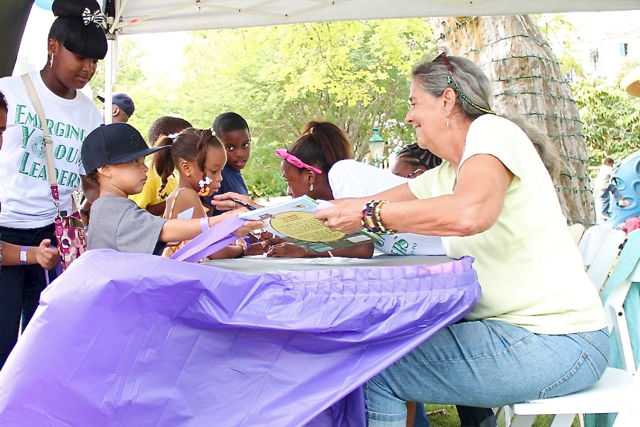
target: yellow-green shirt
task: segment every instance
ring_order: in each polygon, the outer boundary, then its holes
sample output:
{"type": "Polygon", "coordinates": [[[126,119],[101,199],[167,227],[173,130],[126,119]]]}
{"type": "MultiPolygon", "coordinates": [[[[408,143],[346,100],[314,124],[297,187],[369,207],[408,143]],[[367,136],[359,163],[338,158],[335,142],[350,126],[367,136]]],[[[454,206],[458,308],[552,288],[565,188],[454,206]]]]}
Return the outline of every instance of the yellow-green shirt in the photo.
{"type": "Polygon", "coordinates": [[[166,200],[169,195],[175,188],[177,184],[175,173],[168,178],[166,187],[159,194],[159,190],[161,186],[161,179],[152,164],[151,156],[146,158],[145,163],[149,169],[147,173],[147,180],[141,192],[135,195],[128,196],[129,198],[137,204],[140,208],[145,209],[149,206],[154,206],[166,200]]]}
{"type": "MultiPolygon", "coordinates": [[[[532,143],[520,128],[506,119],[491,115],[483,115],[473,122],[468,133],[460,168],[464,167],[464,161],[477,154],[489,154],[500,160],[514,175],[505,197],[503,210],[492,228],[476,235],[463,237],[443,237],[443,245],[448,256],[458,258],[467,255],[475,258],[474,264],[482,290],[482,297],[466,319],[494,319],[516,324],[537,333],[558,334],[593,331],[606,327],[604,312],[596,290],[585,272],[580,254],[568,231],[566,220],[562,213],[552,181],[532,143]]],[[[456,180],[456,172],[450,163],[446,162],[409,182],[409,189],[420,199],[452,194],[456,180]]]]}

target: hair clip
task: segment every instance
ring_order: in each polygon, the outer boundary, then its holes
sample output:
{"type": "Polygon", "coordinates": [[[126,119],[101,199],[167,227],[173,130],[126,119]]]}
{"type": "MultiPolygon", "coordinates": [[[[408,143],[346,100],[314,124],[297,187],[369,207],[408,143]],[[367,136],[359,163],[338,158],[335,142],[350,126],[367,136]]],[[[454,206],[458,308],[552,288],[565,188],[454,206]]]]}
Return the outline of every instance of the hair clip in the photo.
{"type": "Polygon", "coordinates": [[[99,27],[100,27],[106,30],[106,17],[99,9],[93,12],[90,11],[89,8],[85,8],[82,14],[83,23],[86,26],[92,23],[99,27]]]}
{"type": "Polygon", "coordinates": [[[174,139],[180,134],[178,133],[175,133],[167,135],[167,137],[173,140],[174,139]]]}
{"type": "Polygon", "coordinates": [[[207,186],[212,183],[212,179],[210,177],[206,176],[201,180],[200,179],[199,183],[200,188],[203,188],[207,186]]]}
{"type": "Polygon", "coordinates": [[[211,177],[206,176],[201,180],[199,182],[200,191],[198,193],[199,196],[206,197],[206,196],[210,195],[210,189],[209,185],[212,181],[211,177]]]}

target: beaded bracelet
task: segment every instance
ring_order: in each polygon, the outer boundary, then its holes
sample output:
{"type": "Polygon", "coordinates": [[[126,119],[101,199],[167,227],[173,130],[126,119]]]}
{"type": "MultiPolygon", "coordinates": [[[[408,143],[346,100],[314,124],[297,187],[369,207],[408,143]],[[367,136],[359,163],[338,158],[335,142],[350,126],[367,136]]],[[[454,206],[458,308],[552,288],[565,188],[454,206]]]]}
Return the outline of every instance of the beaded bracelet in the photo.
{"type": "Polygon", "coordinates": [[[366,203],[362,211],[361,222],[362,227],[366,230],[375,233],[379,232],[378,231],[375,226],[373,218],[373,212],[375,205],[376,201],[373,200],[366,203]]]}
{"type": "Polygon", "coordinates": [[[389,202],[385,200],[373,200],[366,203],[363,209],[361,219],[361,224],[365,230],[378,234],[392,234],[396,232],[393,230],[387,229],[383,226],[381,218],[381,206],[389,202]]]}
{"type": "Polygon", "coordinates": [[[380,229],[379,234],[393,234],[396,232],[393,230],[387,229],[383,226],[381,218],[381,207],[385,204],[390,203],[385,200],[380,200],[376,205],[374,209],[373,217],[379,231],[380,229]]]}

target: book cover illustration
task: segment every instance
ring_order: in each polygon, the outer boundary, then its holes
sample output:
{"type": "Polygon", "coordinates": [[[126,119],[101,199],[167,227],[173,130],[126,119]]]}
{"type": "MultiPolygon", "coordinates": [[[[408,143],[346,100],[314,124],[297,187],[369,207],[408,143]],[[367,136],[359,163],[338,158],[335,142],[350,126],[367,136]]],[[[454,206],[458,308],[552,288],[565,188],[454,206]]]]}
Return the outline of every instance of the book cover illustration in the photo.
{"type": "MultiPolygon", "coordinates": [[[[313,216],[321,205],[313,199],[307,196],[302,196],[282,203],[258,209],[240,214],[239,217],[243,219],[263,220],[266,226],[266,230],[274,235],[311,251],[322,252],[349,247],[368,242],[375,242],[380,240],[379,236],[362,230],[347,234],[330,230],[313,216]]],[[[330,206],[329,202],[322,202],[323,205],[330,206]]]]}

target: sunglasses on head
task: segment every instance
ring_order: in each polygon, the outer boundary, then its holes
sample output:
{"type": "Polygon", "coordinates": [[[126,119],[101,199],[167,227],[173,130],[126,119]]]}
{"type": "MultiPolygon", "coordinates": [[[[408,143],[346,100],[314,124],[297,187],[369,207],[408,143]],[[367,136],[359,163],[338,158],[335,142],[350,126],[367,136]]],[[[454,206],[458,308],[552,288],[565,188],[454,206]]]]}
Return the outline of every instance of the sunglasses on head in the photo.
{"type": "Polygon", "coordinates": [[[285,149],[278,149],[274,151],[277,155],[290,164],[299,168],[311,170],[318,174],[322,174],[321,170],[313,166],[307,164],[302,161],[297,157],[289,152],[285,149]]]}

